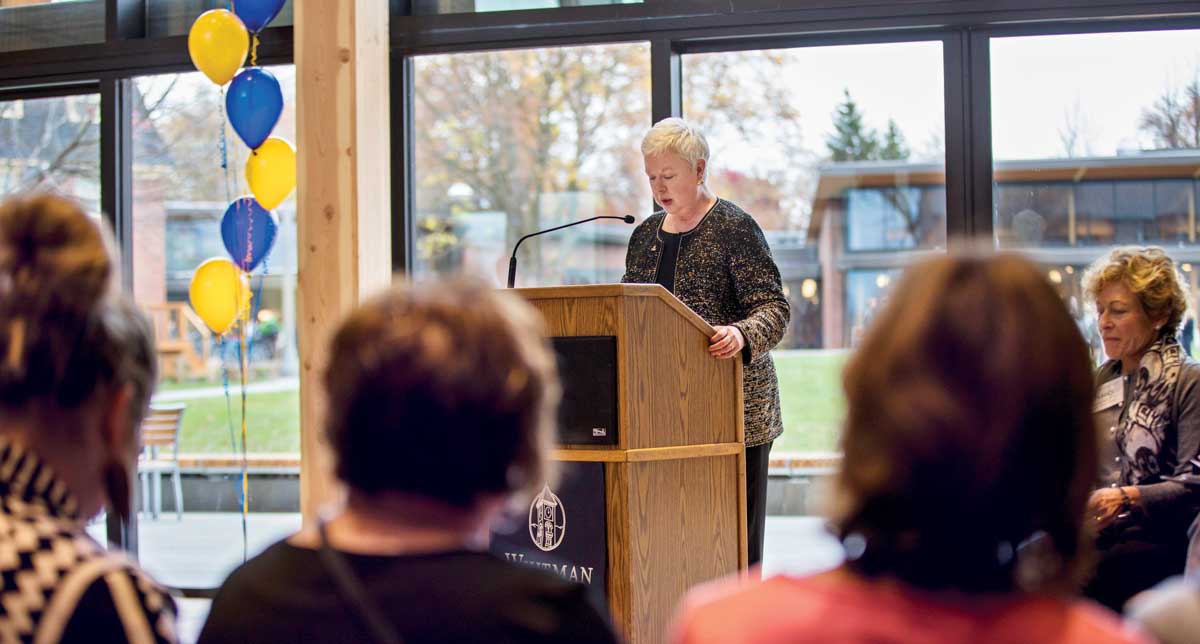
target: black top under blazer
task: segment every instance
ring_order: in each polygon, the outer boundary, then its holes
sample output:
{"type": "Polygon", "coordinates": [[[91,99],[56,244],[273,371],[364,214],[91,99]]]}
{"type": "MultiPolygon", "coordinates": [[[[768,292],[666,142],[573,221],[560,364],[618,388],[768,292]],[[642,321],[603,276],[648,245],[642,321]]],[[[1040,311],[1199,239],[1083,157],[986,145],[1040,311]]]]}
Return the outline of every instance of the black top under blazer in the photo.
{"type": "MultiPolygon", "coordinates": [[[[790,320],[790,306],[783,292],[780,274],[761,229],[751,216],[729,201],[720,199],[692,230],[682,234],[674,281],[674,295],[711,325],[735,325],[747,341],[743,351],[744,423],[746,446],[752,447],[772,441],[783,432],[777,374],[769,351],[782,339],[790,320]]],[[[663,246],[661,229],[667,213],[659,211],[643,221],[632,234],[626,257],[626,269],[622,283],[655,283],[663,246]]]]}

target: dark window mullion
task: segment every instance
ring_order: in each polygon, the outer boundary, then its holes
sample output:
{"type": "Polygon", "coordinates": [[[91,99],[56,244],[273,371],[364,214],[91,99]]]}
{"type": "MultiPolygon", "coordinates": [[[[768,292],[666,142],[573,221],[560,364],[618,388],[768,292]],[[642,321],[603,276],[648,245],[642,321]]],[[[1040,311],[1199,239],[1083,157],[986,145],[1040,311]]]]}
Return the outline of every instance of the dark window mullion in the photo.
{"type": "Polygon", "coordinates": [[[651,114],[653,124],[667,117],[682,115],[682,84],[680,55],[675,49],[671,40],[663,38],[651,41],[650,63],[651,67],[651,114]]]}
{"type": "Polygon", "coordinates": [[[947,244],[952,247],[971,235],[973,222],[971,216],[972,186],[970,177],[971,139],[968,117],[970,93],[968,35],[964,29],[943,39],[945,175],[946,185],[946,210],[947,244]]]}
{"type": "Polygon", "coordinates": [[[415,158],[413,147],[414,137],[413,105],[415,96],[413,84],[413,65],[410,57],[393,49],[390,59],[390,116],[392,179],[391,184],[391,202],[392,268],[394,272],[412,273],[414,250],[411,246],[415,241],[414,229],[415,209],[415,164],[410,162],[415,158]]]}
{"type": "MultiPolygon", "coordinates": [[[[120,249],[122,286],[127,291],[131,291],[133,283],[132,266],[132,166],[133,145],[132,140],[132,116],[133,94],[132,81],[126,78],[112,77],[101,80],[100,88],[100,168],[102,217],[111,227],[120,249]]],[[[137,557],[137,513],[133,512],[129,520],[123,523],[116,514],[109,512],[107,516],[108,540],[137,557]]],[[[136,498],[138,486],[134,485],[131,494],[136,498]]]]}
{"type": "Polygon", "coordinates": [[[132,289],[132,156],[133,152],[132,129],[132,106],[133,100],[132,81],[124,78],[109,78],[101,81],[100,100],[100,150],[101,208],[104,218],[111,226],[121,252],[121,263],[123,287],[132,289]]]}
{"type": "Polygon", "coordinates": [[[975,238],[992,242],[994,221],[994,166],[991,123],[992,117],[990,63],[990,34],[973,30],[968,32],[969,67],[968,71],[970,82],[968,88],[970,92],[966,114],[969,120],[970,152],[969,160],[971,188],[968,215],[971,221],[970,234],[975,238]]]}
{"type": "MultiPolygon", "coordinates": [[[[671,116],[683,116],[682,99],[682,67],[681,56],[670,39],[661,38],[651,41],[650,52],[651,100],[651,125],[671,116]]],[[[649,205],[649,212],[655,212],[660,208],[652,199],[649,205]]]]}
{"type": "Polygon", "coordinates": [[[146,24],[147,10],[146,4],[148,0],[105,0],[106,10],[106,41],[111,42],[121,40],[144,38],[147,34],[146,24]]]}

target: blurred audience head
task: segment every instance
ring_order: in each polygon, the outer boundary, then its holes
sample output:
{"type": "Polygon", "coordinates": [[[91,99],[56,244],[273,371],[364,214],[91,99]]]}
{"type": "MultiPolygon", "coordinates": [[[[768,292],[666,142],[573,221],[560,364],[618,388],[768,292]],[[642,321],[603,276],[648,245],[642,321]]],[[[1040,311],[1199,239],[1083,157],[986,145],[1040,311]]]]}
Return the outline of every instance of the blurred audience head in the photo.
{"type": "Polygon", "coordinates": [[[145,413],[156,375],[156,358],[150,326],[131,301],[121,294],[115,279],[114,254],[105,229],[70,200],[49,194],[12,197],[0,205],[0,406],[5,430],[52,462],[65,461],[73,467],[70,475],[81,479],[76,490],[85,516],[98,511],[101,502],[111,501],[119,512],[128,512],[128,484],[139,447],[137,429],[145,413]],[[120,498],[105,499],[95,491],[103,489],[120,498]]]}
{"type": "Polygon", "coordinates": [[[846,367],[844,379],[848,408],[843,437],[844,456],[830,517],[845,546],[849,566],[862,575],[895,577],[918,587],[975,592],[1030,590],[1068,591],[1078,585],[1088,566],[1087,538],[1080,525],[1097,466],[1097,447],[1091,410],[1093,386],[1088,350],[1062,300],[1035,266],[1014,254],[944,256],[913,266],[901,280],[846,367]]]}
{"type": "Polygon", "coordinates": [[[552,477],[549,458],[559,391],[553,355],[545,339],[540,314],[514,295],[480,284],[464,282],[428,282],[398,285],[361,306],[342,323],[332,342],[324,381],[329,401],[327,431],[336,455],[336,474],[356,492],[368,495],[400,492],[466,508],[486,499],[533,491],[552,477]]]}

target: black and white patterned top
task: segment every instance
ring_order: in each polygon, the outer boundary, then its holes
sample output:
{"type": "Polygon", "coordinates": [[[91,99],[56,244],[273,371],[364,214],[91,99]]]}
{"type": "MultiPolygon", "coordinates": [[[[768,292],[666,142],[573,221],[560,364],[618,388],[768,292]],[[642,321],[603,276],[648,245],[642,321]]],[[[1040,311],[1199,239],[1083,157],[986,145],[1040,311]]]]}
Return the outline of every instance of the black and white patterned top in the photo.
{"type": "MultiPolygon", "coordinates": [[[[729,325],[737,327],[745,338],[743,382],[745,443],[751,448],[773,440],[783,432],[777,374],[769,351],[782,339],[790,320],[790,306],[783,292],[780,274],[761,229],[751,216],[730,201],[719,200],[692,230],[682,234],[673,281],[675,296],[711,325],[729,325]]],[[[626,269],[622,283],[655,283],[664,246],[661,228],[667,214],[660,211],[647,218],[632,234],[626,257],[626,269]]]]}
{"type": "Polygon", "coordinates": [[[86,533],[76,499],[52,470],[33,454],[0,435],[0,627],[0,642],[175,642],[174,622],[175,606],[169,595],[122,553],[107,551],[86,533]]]}

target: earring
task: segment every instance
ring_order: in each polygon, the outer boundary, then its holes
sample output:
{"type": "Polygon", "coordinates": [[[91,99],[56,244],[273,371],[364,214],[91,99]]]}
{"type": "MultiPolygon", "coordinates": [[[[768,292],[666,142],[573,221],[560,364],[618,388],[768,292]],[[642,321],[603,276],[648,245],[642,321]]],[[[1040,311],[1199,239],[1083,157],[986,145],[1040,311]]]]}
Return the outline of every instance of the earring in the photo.
{"type": "Polygon", "coordinates": [[[704,181],[704,179],[703,178],[699,178],[697,181],[697,185],[703,185],[704,181]]]}
{"type": "Polygon", "coordinates": [[[110,505],[110,510],[117,514],[125,522],[131,514],[131,485],[129,472],[125,467],[114,460],[111,460],[103,466],[102,471],[106,491],[110,505]]]}

